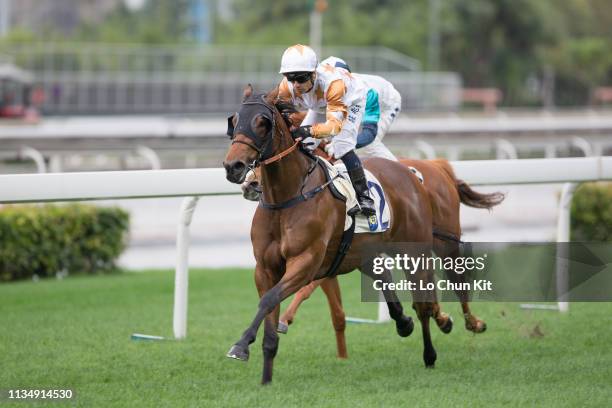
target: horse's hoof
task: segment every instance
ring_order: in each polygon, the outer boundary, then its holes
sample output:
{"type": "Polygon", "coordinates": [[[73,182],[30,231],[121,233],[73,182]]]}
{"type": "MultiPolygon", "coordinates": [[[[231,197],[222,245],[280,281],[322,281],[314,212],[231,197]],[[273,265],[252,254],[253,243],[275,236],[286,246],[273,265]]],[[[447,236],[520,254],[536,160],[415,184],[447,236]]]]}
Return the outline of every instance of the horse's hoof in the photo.
{"type": "Polygon", "coordinates": [[[399,319],[401,320],[396,321],[396,328],[397,332],[400,337],[406,337],[410,336],[413,331],[414,327],[414,324],[412,318],[404,315],[399,319]]]}
{"type": "Polygon", "coordinates": [[[282,334],[286,334],[288,331],[288,323],[281,321],[279,321],[277,327],[277,332],[282,334]]]}
{"type": "Polygon", "coordinates": [[[439,327],[442,332],[446,334],[448,334],[452,331],[453,327],[453,320],[451,316],[448,316],[448,318],[445,324],[444,325],[439,327]]]}
{"type": "Polygon", "coordinates": [[[466,320],[466,328],[468,331],[472,331],[474,333],[482,333],[486,331],[487,327],[486,323],[484,321],[477,319],[475,319],[475,323],[470,322],[472,321],[466,320]]]}
{"type": "Polygon", "coordinates": [[[246,349],[241,346],[237,344],[234,344],[230,349],[226,355],[227,357],[238,360],[242,361],[247,362],[249,358],[249,353],[248,348],[246,349]]]}
{"type": "Polygon", "coordinates": [[[433,368],[435,367],[435,363],[437,359],[437,354],[434,349],[430,354],[424,352],[423,357],[424,362],[426,368],[433,368]]]}

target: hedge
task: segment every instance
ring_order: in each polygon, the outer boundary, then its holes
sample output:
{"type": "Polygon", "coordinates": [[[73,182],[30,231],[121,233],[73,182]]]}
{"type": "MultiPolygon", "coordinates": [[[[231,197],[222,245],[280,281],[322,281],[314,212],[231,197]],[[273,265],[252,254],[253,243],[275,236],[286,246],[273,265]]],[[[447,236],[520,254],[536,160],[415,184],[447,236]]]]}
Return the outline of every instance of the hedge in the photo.
{"type": "Polygon", "coordinates": [[[0,281],[6,281],[31,278],[35,276],[42,277],[50,277],[59,274],[86,274],[110,272],[116,270],[115,262],[126,246],[129,227],[129,213],[119,208],[105,208],[80,204],[71,205],[17,206],[6,206],[0,209],[0,281]]]}
{"type": "Polygon", "coordinates": [[[580,186],[576,192],[573,199],[571,209],[571,241],[597,241],[608,242],[612,241],[612,183],[587,183],[580,186]]]}

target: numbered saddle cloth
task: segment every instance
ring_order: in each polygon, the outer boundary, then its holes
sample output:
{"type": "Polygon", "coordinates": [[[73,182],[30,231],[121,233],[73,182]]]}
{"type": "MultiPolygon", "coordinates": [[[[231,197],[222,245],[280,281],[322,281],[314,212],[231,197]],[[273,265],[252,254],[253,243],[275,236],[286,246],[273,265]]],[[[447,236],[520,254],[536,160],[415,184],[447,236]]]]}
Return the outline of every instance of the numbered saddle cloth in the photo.
{"type": "MultiPolygon", "coordinates": [[[[391,213],[382,186],[373,174],[364,168],[369,188],[370,196],[375,202],[376,210],[376,224],[370,224],[365,216],[358,212],[355,219],[356,224],[355,229],[355,233],[377,233],[386,231],[391,226],[391,213]]],[[[358,204],[355,191],[350,180],[348,173],[343,163],[339,161],[333,165],[321,158],[325,163],[330,175],[334,180],[333,184],[336,190],[346,198],[346,205],[345,230],[349,228],[351,224],[351,217],[347,215],[349,211],[354,210],[358,208],[358,204]]]]}

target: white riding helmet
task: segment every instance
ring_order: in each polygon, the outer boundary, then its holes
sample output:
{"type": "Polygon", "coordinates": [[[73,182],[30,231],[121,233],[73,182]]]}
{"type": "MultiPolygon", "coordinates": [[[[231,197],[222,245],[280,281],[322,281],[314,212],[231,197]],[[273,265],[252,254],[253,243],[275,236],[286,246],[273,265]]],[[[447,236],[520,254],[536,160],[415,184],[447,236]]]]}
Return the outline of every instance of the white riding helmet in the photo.
{"type": "Polygon", "coordinates": [[[346,61],[340,58],[334,56],[330,56],[321,62],[321,64],[325,65],[325,64],[329,65],[333,67],[342,68],[350,72],[351,72],[350,68],[346,62],[346,61]]]}
{"type": "Polygon", "coordinates": [[[315,51],[310,47],[299,44],[297,44],[286,49],[282,56],[280,69],[279,73],[283,74],[293,72],[314,72],[318,64],[318,60],[315,51]]]}

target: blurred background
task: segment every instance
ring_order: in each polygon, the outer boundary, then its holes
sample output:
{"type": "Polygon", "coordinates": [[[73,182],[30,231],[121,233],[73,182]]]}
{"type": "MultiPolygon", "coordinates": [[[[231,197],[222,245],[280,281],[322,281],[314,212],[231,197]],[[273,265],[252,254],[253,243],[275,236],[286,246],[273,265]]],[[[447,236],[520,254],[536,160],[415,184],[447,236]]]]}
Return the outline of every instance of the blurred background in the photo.
{"type": "MultiPolygon", "coordinates": [[[[227,145],[224,117],[238,108],[242,86],[251,82],[258,90],[268,90],[281,80],[278,69],[283,49],[295,43],[312,44],[322,59],[332,54],[346,60],[355,72],[379,74],[392,82],[402,95],[402,112],[384,142],[398,156],[430,158],[437,156],[457,160],[612,155],[612,9],[608,0],[299,0],[295,1],[225,0],[0,0],[0,174],[14,173],[220,167],[227,145]]],[[[507,241],[554,239],[559,185],[501,188],[508,193],[507,203],[488,216],[466,209],[462,214],[466,240],[507,241]]],[[[199,266],[252,265],[249,239],[250,216],[235,217],[235,213],[252,214],[256,206],[237,197],[218,197],[202,200],[194,219],[192,263],[199,266]]],[[[121,264],[130,268],[169,267],[175,264],[174,244],[180,199],[112,201],[131,212],[131,236],[121,264]]]]}
{"type": "Polygon", "coordinates": [[[218,0],[1,0],[0,5],[0,31],[3,57],[31,74],[31,80],[45,92],[41,109],[45,114],[188,113],[218,112],[233,108],[236,101],[234,87],[248,79],[268,88],[276,82],[279,55],[288,44],[311,43],[325,56],[335,54],[349,60],[355,71],[386,73],[403,91],[407,110],[457,110],[464,102],[477,103],[478,96],[461,95],[462,88],[489,88],[499,91],[492,104],[507,107],[577,107],[610,102],[600,89],[610,83],[612,74],[612,11],[607,0],[396,0],[329,0],[276,1],[218,0]]]}

